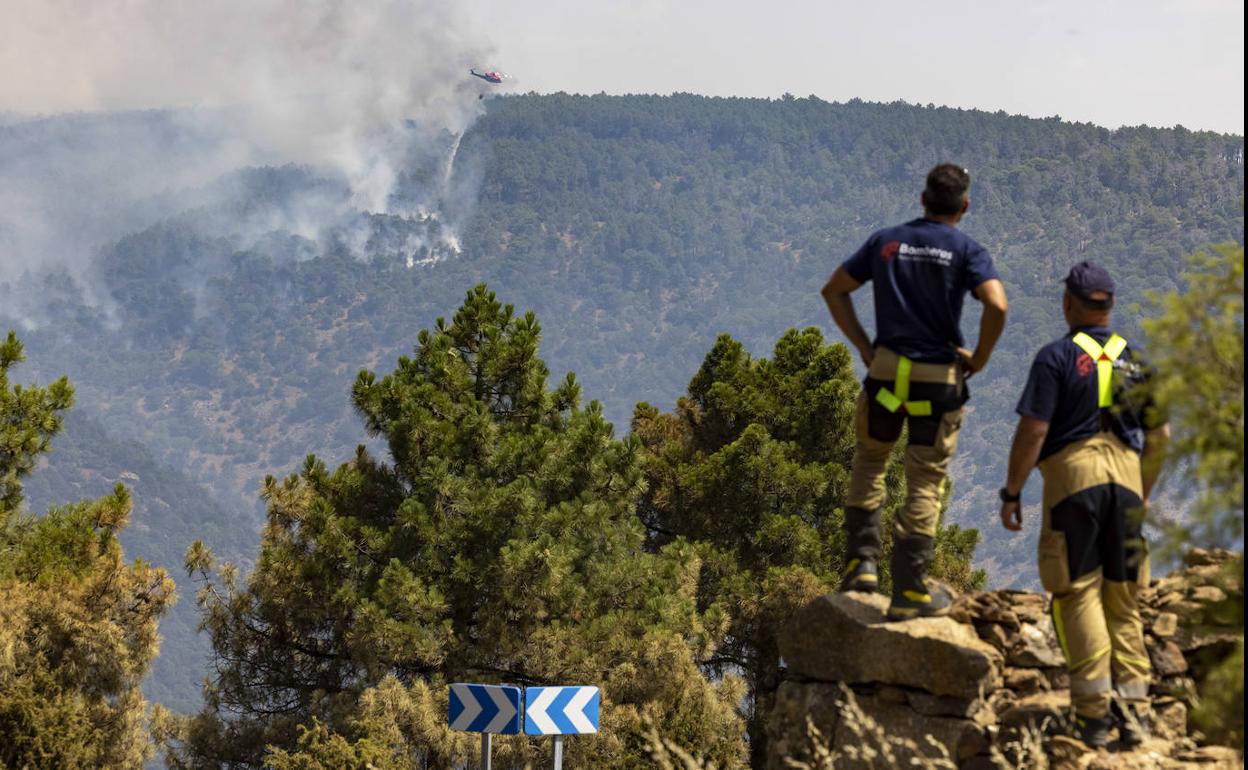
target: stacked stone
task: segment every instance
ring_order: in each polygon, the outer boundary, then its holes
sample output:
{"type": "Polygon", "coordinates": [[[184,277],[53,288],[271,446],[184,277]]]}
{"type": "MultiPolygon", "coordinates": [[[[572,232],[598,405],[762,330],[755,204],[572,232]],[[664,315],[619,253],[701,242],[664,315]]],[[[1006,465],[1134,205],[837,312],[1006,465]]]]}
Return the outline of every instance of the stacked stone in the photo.
{"type": "Polygon", "coordinates": [[[1234,650],[1239,633],[1229,625],[1229,618],[1219,618],[1217,608],[1228,599],[1227,590],[1237,595],[1242,605],[1242,589],[1226,571],[1225,566],[1235,555],[1223,549],[1211,550],[1194,549],[1184,556],[1184,568],[1151,584],[1141,597],[1142,611],[1146,630],[1146,644],[1154,671],[1153,695],[1155,708],[1161,713],[1173,713],[1172,726],[1179,734],[1186,734],[1186,704],[1192,701],[1196,691],[1196,681],[1204,675],[1209,667],[1222,660],[1234,650]]]}
{"type": "MultiPolygon", "coordinates": [[[[995,591],[959,597],[949,617],[889,623],[885,619],[887,598],[877,595],[852,594],[823,596],[802,611],[780,642],[788,673],[779,690],[768,732],[770,768],[788,768],[795,762],[817,766],[820,744],[836,754],[835,768],[909,766],[913,757],[940,757],[942,746],[950,766],[969,770],[1002,766],[1000,757],[1027,767],[1022,747],[1035,746],[1048,727],[1063,729],[1069,708],[1068,676],[1044,595],[1018,591],[995,591]]],[[[1225,598],[1219,583],[1228,552],[1189,553],[1186,569],[1154,583],[1142,596],[1148,647],[1157,674],[1153,690],[1156,736],[1137,751],[1114,754],[1110,765],[1075,741],[1046,741],[1054,767],[1133,767],[1137,768],[1243,767],[1238,753],[1213,747],[1197,747],[1187,728],[1187,701],[1194,690],[1193,667],[1222,658],[1236,637],[1232,629],[1196,622],[1210,605],[1225,598]]]]}

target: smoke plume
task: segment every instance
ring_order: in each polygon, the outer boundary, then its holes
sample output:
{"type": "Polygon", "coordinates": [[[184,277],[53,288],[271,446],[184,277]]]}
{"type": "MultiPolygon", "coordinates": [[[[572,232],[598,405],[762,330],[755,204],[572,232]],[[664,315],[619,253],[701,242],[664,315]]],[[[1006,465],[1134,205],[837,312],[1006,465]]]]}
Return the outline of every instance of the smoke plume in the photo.
{"type": "Polygon", "coordinates": [[[348,191],[346,203],[355,211],[428,216],[421,202],[394,196],[406,167],[462,133],[478,113],[480,89],[466,71],[487,61],[489,53],[453,3],[425,0],[101,0],[7,0],[0,14],[0,200],[0,268],[7,273],[80,263],[92,246],[169,213],[178,192],[206,186],[226,172],[247,165],[303,164],[340,179],[348,191]],[[106,117],[65,113],[111,113],[106,117]]]}

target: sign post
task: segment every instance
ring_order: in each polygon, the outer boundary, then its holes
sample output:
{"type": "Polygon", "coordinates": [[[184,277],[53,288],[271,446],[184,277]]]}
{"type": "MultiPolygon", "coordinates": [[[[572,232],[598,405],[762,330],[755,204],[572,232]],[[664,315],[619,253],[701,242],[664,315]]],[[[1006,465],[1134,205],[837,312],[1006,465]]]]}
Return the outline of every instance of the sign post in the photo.
{"type": "Polygon", "coordinates": [[[522,711],[521,690],[517,687],[457,683],[449,686],[448,723],[451,729],[463,731],[481,733],[481,770],[492,770],[492,734],[516,734],[522,731],[522,711]]]}
{"type": "Polygon", "coordinates": [[[529,687],[525,691],[524,732],[530,735],[554,735],[554,770],[562,770],[563,735],[597,733],[599,726],[600,693],[597,687],[570,686],[566,687],[529,687]]]}

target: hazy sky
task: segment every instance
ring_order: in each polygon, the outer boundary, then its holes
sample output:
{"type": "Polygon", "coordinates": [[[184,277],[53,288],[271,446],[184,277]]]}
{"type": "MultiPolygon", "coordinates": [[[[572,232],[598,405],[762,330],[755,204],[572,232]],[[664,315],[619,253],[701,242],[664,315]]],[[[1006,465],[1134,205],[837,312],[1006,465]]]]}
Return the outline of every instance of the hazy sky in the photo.
{"type": "Polygon", "coordinates": [[[992,0],[850,2],[807,0],[466,0],[477,26],[495,46],[498,60],[483,63],[512,73],[514,90],[626,93],[687,91],[713,95],[778,96],[785,92],[839,102],[856,97],[872,101],[902,100],[1091,122],[1110,127],[1144,124],[1244,133],[1244,4],[1242,0],[992,0]]]}

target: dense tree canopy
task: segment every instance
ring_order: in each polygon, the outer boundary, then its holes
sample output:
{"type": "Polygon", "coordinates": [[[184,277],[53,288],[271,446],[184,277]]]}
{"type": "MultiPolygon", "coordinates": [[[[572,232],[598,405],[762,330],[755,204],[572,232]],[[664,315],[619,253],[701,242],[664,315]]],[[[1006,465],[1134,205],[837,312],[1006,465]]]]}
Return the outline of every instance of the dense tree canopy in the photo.
{"type": "Polygon", "coordinates": [[[127,565],[115,534],[125,526],[130,509],[129,492],[119,485],[105,498],[57,507],[39,518],[24,510],[21,484],[60,427],[63,412],[71,406],[74,394],[64,377],[45,388],[9,384],[9,369],[24,358],[21,343],[12,332],[0,347],[0,524],[0,766],[11,768],[59,767],[72,770],[105,767],[139,769],[153,752],[148,739],[146,706],[138,688],[157,651],[157,621],[173,600],[173,583],[164,572],[140,561],[127,565]]]}
{"type": "MultiPolygon", "coordinates": [[[[596,402],[580,407],[580,388],[571,374],[548,390],[546,366],[537,355],[541,329],[533,315],[518,316],[478,285],[452,319],[419,334],[416,353],[383,378],[364,370],[356,381],[352,400],[370,432],[386,442],[392,462],[381,462],[361,446],[355,458],[332,472],[311,455],[298,475],[265,482],[268,521],[255,571],[242,582],[228,566],[210,581],[211,556],[198,546],[188,554],[188,566],[208,581],[199,596],[218,661],[205,712],[185,723],[171,761],[176,767],[259,766],[270,747],[288,752],[369,751],[383,745],[403,762],[447,766],[468,756],[472,741],[448,734],[442,714],[448,681],[600,685],[603,693],[603,732],[568,744],[569,761],[581,766],[644,767],[643,727],[648,723],[730,767],[740,764],[744,744],[735,706],[742,693],[732,676],[712,684],[696,666],[716,638],[695,605],[699,561],[693,549],[680,541],[646,554],[634,503],[642,484],[635,439],[617,440],[596,402]],[[297,724],[310,730],[296,747],[297,724]]],[[[531,759],[538,745],[518,738],[500,747],[512,756],[531,759]]]]}

